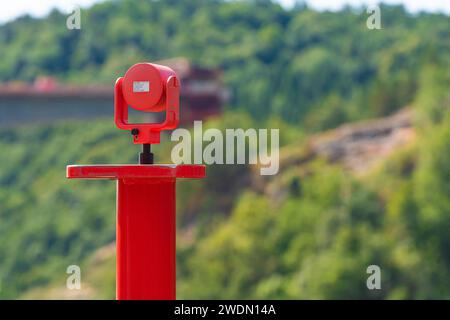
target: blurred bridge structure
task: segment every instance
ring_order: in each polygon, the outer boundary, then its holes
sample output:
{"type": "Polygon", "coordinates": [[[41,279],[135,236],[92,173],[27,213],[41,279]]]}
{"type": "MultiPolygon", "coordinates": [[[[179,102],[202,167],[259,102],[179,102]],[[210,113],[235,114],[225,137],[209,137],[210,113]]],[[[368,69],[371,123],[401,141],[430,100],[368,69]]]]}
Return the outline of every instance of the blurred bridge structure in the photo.
{"type": "MultiPolygon", "coordinates": [[[[61,84],[51,77],[37,77],[34,83],[12,82],[0,84],[0,127],[14,126],[33,123],[49,123],[61,120],[91,119],[106,118],[110,119],[113,115],[113,90],[114,84],[108,85],[85,85],[61,84]]],[[[194,65],[186,58],[174,58],[155,63],[166,65],[174,69],[181,81],[181,120],[183,124],[192,123],[193,120],[203,120],[209,117],[221,114],[224,103],[228,100],[229,92],[222,84],[222,71],[218,68],[207,68],[194,65]]],[[[130,116],[133,121],[133,111],[130,109],[130,116]]],[[[148,114],[148,117],[158,117],[158,115],[148,114]]]]}

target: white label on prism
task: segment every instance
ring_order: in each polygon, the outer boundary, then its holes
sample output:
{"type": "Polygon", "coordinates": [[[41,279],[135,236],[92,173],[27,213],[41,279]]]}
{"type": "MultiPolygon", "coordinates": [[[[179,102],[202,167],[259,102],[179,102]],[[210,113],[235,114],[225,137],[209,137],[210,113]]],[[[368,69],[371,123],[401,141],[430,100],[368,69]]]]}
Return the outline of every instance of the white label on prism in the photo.
{"type": "Polygon", "coordinates": [[[133,92],[149,92],[150,90],[150,82],[148,81],[134,81],[133,84],[133,92]]]}

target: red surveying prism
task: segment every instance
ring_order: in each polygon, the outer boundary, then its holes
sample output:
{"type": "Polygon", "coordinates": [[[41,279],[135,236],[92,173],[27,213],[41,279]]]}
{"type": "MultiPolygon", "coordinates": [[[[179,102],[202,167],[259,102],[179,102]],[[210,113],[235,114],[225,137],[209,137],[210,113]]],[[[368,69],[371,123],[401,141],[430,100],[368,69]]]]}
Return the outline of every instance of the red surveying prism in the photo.
{"type": "Polygon", "coordinates": [[[179,81],[174,71],[168,67],[149,63],[138,63],[131,67],[124,76],[117,80],[115,86],[115,121],[117,128],[131,131],[134,144],[143,144],[143,151],[140,155],[140,165],[71,165],[67,167],[67,179],[104,179],[117,180],[116,273],[116,297],[120,300],[172,300],[176,298],[176,178],[205,178],[205,165],[164,165],[154,164],[150,146],[160,142],[160,131],[177,128],[179,120],[179,81]],[[165,110],[165,120],[161,123],[139,124],[128,123],[128,106],[138,110],[148,112],[157,112],[165,110]]]}

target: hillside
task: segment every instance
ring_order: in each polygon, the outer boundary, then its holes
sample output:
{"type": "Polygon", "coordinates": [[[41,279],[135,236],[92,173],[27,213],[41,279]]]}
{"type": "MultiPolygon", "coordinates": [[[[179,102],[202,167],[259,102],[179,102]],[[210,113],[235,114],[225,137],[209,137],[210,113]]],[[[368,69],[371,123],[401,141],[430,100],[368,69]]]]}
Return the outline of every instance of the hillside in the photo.
{"type": "Polygon", "coordinates": [[[286,10],[270,0],[246,1],[202,0],[152,1],[120,0],[102,2],[82,11],[82,30],[66,30],[65,14],[55,11],[43,20],[25,16],[0,27],[0,81],[33,81],[36,77],[46,75],[57,77],[59,81],[75,84],[99,83],[110,84],[137,61],[155,61],[172,57],[183,56],[200,65],[218,67],[224,69],[224,80],[232,95],[229,108],[246,110],[260,121],[276,116],[310,131],[318,131],[335,127],[345,122],[388,115],[413,101],[420,75],[429,63],[449,64],[450,36],[448,32],[448,17],[444,15],[423,13],[417,16],[411,15],[401,6],[382,6],[384,30],[377,32],[366,28],[367,13],[363,8],[347,8],[339,12],[317,12],[302,4],[286,10]]]}
{"type": "MultiPolygon", "coordinates": [[[[178,275],[179,298],[275,298],[327,298],[350,297],[378,298],[435,297],[447,296],[445,285],[447,278],[434,278],[439,269],[446,267],[447,215],[442,200],[429,202],[429,197],[440,197],[447,193],[447,139],[450,135],[447,124],[424,125],[419,131],[421,138],[405,139],[395,131],[415,132],[408,119],[410,111],[406,110],[396,115],[383,119],[345,126],[295,142],[285,143],[282,152],[282,169],[279,175],[265,180],[244,166],[209,166],[207,180],[181,183],[178,192],[179,210],[178,275]],[[383,265],[388,274],[389,288],[377,295],[362,288],[364,274],[359,271],[374,260],[383,265]],[[378,156],[361,176],[359,164],[354,170],[345,163],[366,163],[367,155],[363,148],[355,153],[355,141],[362,146],[371,144],[381,150],[391,150],[395,144],[393,152],[377,152],[378,156]],[[331,157],[319,141],[339,147],[339,157],[331,157]],[[224,176],[234,186],[233,193],[225,192],[224,176]],[[417,279],[417,274],[425,262],[430,268],[417,279]],[[431,142],[419,147],[417,142],[432,136],[431,142]],[[432,244],[439,250],[438,256],[426,248],[432,244]],[[331,281],[336,289],[330,291],[331,281]]],[[[85,123],[61,124],[56,126],[1,130],[0,148],[10,151],[0,155],[1,211],[2,222],[0,237],[3,277],[1,294],[6,297],[22,292],[22,297],[63,298],[111,298],[113,294],[113,249],[100,249],[114,241],[114,183],[94,181],[66,181],[63,168],[69,163],[135,162],[136,148],[128,143],[128,136],[117,131],[108,123],[90,123],[90,130],[85,131],[85,123]],[[66,278],[65,269],[72,264],[82,265],[84,290],[80,293],[67,292],[63,288],[66,278]]],[[[230,114],[205,126],[225,126],[231,122],[245,128],[245,116],[230,114]]],[[[165,137],[163,147],[157,150],[158,160],[163,162],[171,147],[165,137]]],[[[373,146],[367,152],[373,157],[373,146]]]]}
{"type": "MultiPolygon", "coordinates": [[[[341,173],[351,179],[349,175],[355,176],[360,182],[364,182],[374,173],[393,162],[398,162],[398,155],[404,153],[408,154],[417,143],[416,130],[412,125],[413,110],[409,109],[405,109],[392,116],[358,123],[348,124],[327,132],[313,136],[302,144],[287,145],[282,149],[281,156],[281,175],[272,179],[262,179],[257,173],[252,177],[253,185],[263,193],[265,197],[282,207],[283,202],[292,197],[292,184],[286,184],[286,175],[295,170],[304,177],[297,181],[309,180],[304,175],[305,171],[314,171],[315,162],[321,159],[332,165],[340,165],[348,174],[341,173]]],[[[114,297],[115,269],[115,247],[113,243],[99,249],[83,260],[82,266],[83,274],[83,285],[81,291],[70,291],[65,288],[65,276],[61,275],[48,285],[37,287],[26,292],[21,298],[26,299],[110,299],[114,297]]],[[[193,224],[179,226],[178,235],[179,250],[184,251],[187,246],[200,247],[212,236],[199,237],[197,232],[192,230],[193,224]]],[[[183,288],[190,282],[183,278],[186,266],[182,263],[179,272],[179,298],[191,298],[183,288]]],[[[193,249],[181,254],[181,260],[184,255],[193,249]]],[[[332,169],[329,173],[335,174],[332,169]]],[[[394,292],[391,298],[396,297],[394,292]]]]}
{"type": "MultiPolygon", "coordinates": [[[[197,0],[141,1],[106,1],[84,10],[82,30],[67,31],[64,15],[56,11],[41,19],[24,17],[0,26],[0,81],[31,81],[41,75],[55,76],[61,83],[79,84],[102,83],[112,85],[115,78],[135,62],[183,56],[200,65],[220,67],[233,96],[223,115],[206,121],[202,128],[276,128],[280,130],[280,172],[274,177],[261,177],[254,165],[209,165],[206,180],[181,182],[177,188],[178,214],[178,297],[188,299],[401,299],[450,298],[450,165],[450,97],[450,18],[446,15],[422,13],[412,16],[400,6],[382,6],[383,30],[368,30],[365,23],[367,16],[363,8],[346,8],[337,12],[317,12],[301,4],[288,10],[268,0],[247,1],[197,0]],[[367,266],[377,264],[383,271],[383,290],[366,290],[367,266]]],[[[65,177],[66,164],[135,163],[139,147],[131,145],[129,135],[116,129],[112,119],[99,121],[71,121],[0,129],[0,298],[14,299],[20,297],[113,298],[113,249],[115,234],[115,185],[110,181],[68,181],[65,177]],[[66,267],[75,264],[81,266],[83,293],[65,292],[66,267]]],[[[172,144],[165,133],[161,145],[154,147],[157,163],[168,162],[172,144]]]]}
{"type": "Polygon", "coordinates": [[[21,299],[30,300],[54,300],[93,299],[115,299],[115,245],[111,244],[103,247],[94,252],[92,255],[85,259],[84,263],[80,267],[84,270],[88,270],[86,273],[82,272],[82,285],[80,290],[67,290],[66,285],[66,277],[62,276],[54,281],[49,285],[32,289],[19,297],[21,299]]]}

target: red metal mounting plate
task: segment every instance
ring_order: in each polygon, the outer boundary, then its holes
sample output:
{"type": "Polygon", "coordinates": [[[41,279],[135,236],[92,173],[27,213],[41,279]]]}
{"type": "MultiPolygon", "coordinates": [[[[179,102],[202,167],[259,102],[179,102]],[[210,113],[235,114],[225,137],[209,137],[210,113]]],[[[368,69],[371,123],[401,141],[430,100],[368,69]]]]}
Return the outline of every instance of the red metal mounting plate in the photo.
{"type": "Polygon", "coordinates": [[[137,178],[147,179],[150,178],[186,178],[199,179],[205,177],[206,173],[206,169],[204,165],[180,165],[159,164],[155,165],[71,165],[67,166],[66,176],[70,179],[108,179],[112,180],[116,179],[137,178]]]}

